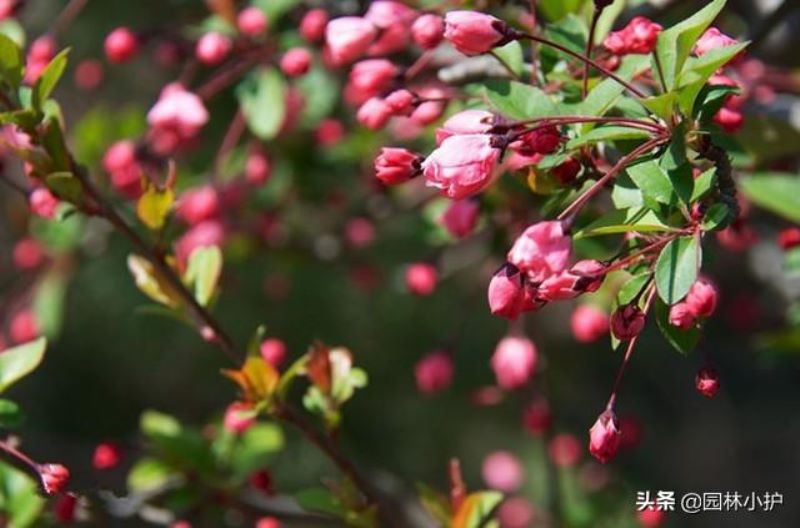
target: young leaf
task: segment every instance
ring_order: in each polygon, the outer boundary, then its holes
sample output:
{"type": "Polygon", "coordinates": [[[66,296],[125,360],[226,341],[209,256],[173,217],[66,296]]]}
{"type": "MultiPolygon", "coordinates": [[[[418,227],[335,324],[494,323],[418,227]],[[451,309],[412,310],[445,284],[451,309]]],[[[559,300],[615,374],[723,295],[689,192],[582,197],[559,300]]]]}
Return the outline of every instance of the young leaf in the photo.
{"type": "Polygon", "coordinates": [[[695,180],[694,187],[690,202],[694,202],[702,198],[712,190],[716,184],[716,168],[712,167],[699,175],[695,180]]]}
{"type": "Polygon", "coordinates": [[[138,200],[136,210],[138,218],[151,230],[157,230],[162,228],[173,205],[175,197],[173,189],[167,188],[161,191],[154,185],[148,185],[146,190],[138,200]]]}
{"type": "Polygon", "coordinates": [[[763,172],[765,173],[756,173],[751,176],[742,177],[739,181],[740,188],[749,199],[757,205],[793,222],[800,222],[800,180],[799,176],[783,173],[763,172]]]}
{"type": "Polygon", "coordinates": [[[667,232],[675,229],[663,223],[654,212],[642,207],[612,211],[575,233],[574,238],[578,239],[582,238],[631,232],[667,232]]]}
{"type": "Polygon", "coordinates": [[[519,41],[513,41],[503,46],[496,48],[492,51],[506,63],[516,75],[521,77],[524,73],[525,66],[522,47],[519,41]]]}
{"type": "Polygon", "coordinates": [[[659,36],[655,52],[662,68],[664,80],[668,90],[672,90],[696,42],[725,6],[727,0],[714,0],[692,16],[676,25],[662,32],[659,36]]]}
{"type": "Polygon", "coordinates": [[[677,94],[674,92],[669,92],[663,94],[646,98],[641,100],[641,103],[653,113],[668,122],[672,117],[677,99],[677,94]]]}
{"type": "Polygon", "coordinates": [[[552,116],[559,114],[558,105],[546,94],[538,88],[520,82],[503,80],[489,80],[485,86],[485,92],[488,100],[495,110],[509,118],[518,120],[552,116]]]}
{"type": "MultiPolygon", "coordinates": [[[[575,115],[603,116],[622,100],[629,100],[622,97],[625,91],[624,87],[614,79],[607,78],[600,82],[592,89],[584,100],[576,105],[568,105],[576,107],[574,111],[575,115]]],[[[624,58],[619,68],[615,73],[624,80],[629,81],[646,70],[648,66],[647,56],[641,55],[629,55],[624,58]]]]}
{"type": "Polygon", "coordinates": [[[643,139],[649,137],[649,133],[644,130],[628,127],[611,125],[599,127],[572,139],[566,144],[566,149],[571,150],[582,146],[586,144],[601,142],[610,142],[624,140],[628,140],[643,139]]]}
{"type": "Polygon", "coordinates": [[[275,68],[267,68],[253,74],[242,82],[237,89],[236,92],[249,128],[255,135],[262,139],[270,139],[277,135],[283,123],[286,110],[285,106],[286,88],[283,76],[275,68]]]}
{"type": "Polygon", "coordinates": [[[194,296],[201,305],[206,306],[213,297],[215,292],[222,269],[223,260],[221,250],[215,246],[196,248],[190,255],[184,279],[188,284],[194,284],[194,296]]]}
{"type": "Polygon", "coordinates": [[[700,330],[695,327],[688,330],[682,330],[670,324],[669,317],[670,307],[660,299],[656,299],[655,311],[657,324],[662,334],[670,345],[674,347],[676,350],[685,355],[691,352],[695,347],[699,341],[701,334],[700,330]]]}
{"type": "Polygon", "coordinates": [[[0,356],[0,393],[6,391],[9,387],[34,370],[41,362],[43,358],[47,344],[46,338],[42,337],[39,339],[7,349],[0,356]]]}
{"type": "Polygon", "coordinates": [[[241,390],[244,401],[253,403],[257,403],[266,399],[272,395],[277,387],[279,379],[279,375],[275,368],[260,357],[251,356],[246,359],[244,364],[241,369],[236,370],[230,369],[223,370],[222,373],[238,385],[241,390]]]}
{"type": "Polygon", "coordinates": [[[672,241],[663,249],[656,262],[655,275],[656,286],[660,297],[670,306],[678,302],[687,294],[697,278],[701,261],[701,249],[695,236],[691,236],[677,238],[672,241]]]}
{"type": "Polygon", "coordinates": [[[181,303],[181,299],[167,283],[160,276],[148,260],[138,255],[130,254],[127,262],[129,270],[133,276],[137,287],[146,295],[156,302],[172,308],[178,307],[181,303]]]}
{"type": "Polygon", "coordinates": [[[65,49],[55,56],[41,74],[33,89],[32,96],[32,104],[34,108],[41,109],[45,101],[50,95],[63,74],[67,64],[67,59],[70,49],[65,49]]]}
{"type": "Polygon", "coordinates": [[[698,95],[706,84],[711,76],[745,49],[749,43],[745,42],[710,50],[700,58],[688,60],[686,67],[677,80],[678,94],[681,111],[686,115],[691,115],[698,95]]]}
{"type": "Polygon", "coordinates": [[[0,78],[9,84],[14,89],[18,88],[22,79],[22,70],[24,62],[20,47],[6,35],[0,33],[0,78]]]}
{"type": "Polygon", "coordinates": [[[688,204],[693,193],[694,181],[691,164],[689,162],[686,155],[686,147],[682,127],[679,127],[672,141],[664,154],[659,161],[660,168],[664,171],[669,179],[676,194],[683,202],[688,204]]]}
{"type": "Polygon", "coordinates": [[[663,204],[672,205],[676,202],[676,195],[672,182],[656,161],[652,160],[648,160],[628,167],[627,172],[631,179],[641,190],[644,197],[649,198],[663,204]]]}
{"type": "Polygon", "coordinates": [[[493,491],[482,491],[473,493],[467,496],[454,516],[452,523],[452,528],[477,528],[481,526],[485,526],[485,521],[503,499],[503,495],[499,492],[493,491]]]}

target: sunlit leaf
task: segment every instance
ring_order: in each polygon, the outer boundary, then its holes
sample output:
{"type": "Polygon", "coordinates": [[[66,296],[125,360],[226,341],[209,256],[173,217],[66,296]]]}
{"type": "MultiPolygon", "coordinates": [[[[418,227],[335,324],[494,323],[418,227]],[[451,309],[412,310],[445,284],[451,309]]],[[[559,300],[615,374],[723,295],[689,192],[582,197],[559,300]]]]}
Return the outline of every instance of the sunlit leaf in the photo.
{"type": "Polygon", "coordinates": [[[189,284],[194,286],[194,291],[195,297],[201,305],[206,306],[214,296],[222,269],[223,261],[221,250],[215,246],[207,246],[195,249],[189,257],[187,268],[184,279],[189,284]]]}
{"type": "Polygon", "coordinates": [[[273,366],[260,357],[250,356],[245,361],[243,366],[239,370],[227,369],[221,372],[239,386],[242,393],[243,398],[246,402],[257,403],[268,399],[274,392],[277,387],[279,379],[279,375],[273,366]]]}
{"type": "Polygon", "coordinates": [[[138,200],[136,209],[138,218],[149,228],[153,230],[161,229],[164,225],[175,200],[175,196],[174,192],[171,188],[159,189],[153,185],[148,185],[145,191],[138,200]]]}
{"type": "Polygon", "coordinates": [[[174,308],[178,307],[181,303],[180,297],[174,290],[158,273],[150,261],[138,255],[130,254],[127,261],[129,270],[133,276],[137,286],[142,292],[153,300],[161,304],[174,308]]]}
{"type": "Polygon", "coordinates": [[[9,348],[4,351],[0,355],[0,393],[5,391],[11,386],[34,370],[41,362],[43,358],[47,344],[46,338],[41,337],[36,340],[9,348]]]}
{"type": "Polygon", "coordinates": [[[655,279],[659,295],[668,305],[672,305],[684,298],[697,278],[702,258],[702,253],[696,237],[691,236],[677,238],[666,245],[657,259],[655,279]]]}

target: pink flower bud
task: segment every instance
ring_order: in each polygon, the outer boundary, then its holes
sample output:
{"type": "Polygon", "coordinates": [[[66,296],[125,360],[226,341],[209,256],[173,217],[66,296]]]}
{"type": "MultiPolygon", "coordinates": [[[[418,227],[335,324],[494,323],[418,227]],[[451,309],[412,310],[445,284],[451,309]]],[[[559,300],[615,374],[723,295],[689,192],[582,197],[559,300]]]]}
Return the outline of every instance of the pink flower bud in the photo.
{"type": "Polygon", "coordinates": [[[386,104],[389,106],[393,114],[399,116],[410,116],[414,110],[414,106],[416,99],[413,93],[405,89],[400,89],[389,94],[385,99],[386,104]]]}
{"type": "Polygon", "coordinates": [[[217,216],[220,210],[219,197],[215,188],[209,184],[204,186],[186,190],[179,199],[176,209],[177,215],[188,224],[193,225],[217,216]]]}
{"type": "Polygon", "coordinates": [[[435,290],[438,280],[438,272],[434,266],[426,263],[415,263],[407,267],[405,275],[405,280],[406,286],[411,293],[420,296],[427,296],[432,294],[435,290]]]}
{"type": "Polygon", "coordinates": [[[375,0],[370,3],[369,8],[363,17],[371,22],[381,29],[385,29],[397,25],[410,25],[417,15],[416,11],[408,6],[400,2],[392,0],[375,0]]]}
{"type": "Polygon", "coordinates": [[[663,28],[658,24],[642,16],[637,16],[631,20],[627,26],[619,31],[610,33],[603,43],[608,50],[617,55],[634,54],[646,54],[652,52],[655,48],[658,37],[663,28]]]}
{"type": "Polygon", "coordinates": [[[611,320],[611,328],[612,332],[617,339],[624,341],[629,340],[637,336],[643,330],[645,323],[645,315],[637,304],[628,304],[620,307],[613,313],[611,320]]]}
{"type": "Polygon", "coordinates": [[[522,275],[517,268],[512,265],[506,264],[495,274],[490,282],[488,289],[488,300],[490,308],[492,314],[512,320],[516,319],[523,311],[525,300],[525,293],[522,275]]]}
{"type": "Polygon", "coordinates": [[[16,10],[19,6],[19,0],[0,0],[0,20],[4,20],[13,16],[14,16],[16,10]]]}
{"type": "Polygon", "coordinates": [[[436,130],[436,141],[437,145],[441,145],[444,140],[455,135],[484,134],[489,133],[496,124],[500,124],[500,120],[493,114],[487,111],[475,109],[470,109],[458,113],[448,118],[442,126],[436,130]]]}
{"type": "Polygon", "coordinates": [[[669,314],[669,321],[671,325],[685,331],[690,329],[694,326],[696,319],[696,314],[692,307],[684,301],[671,306],[669,314]]]}
{"type": "Polygon", "coordinates": [[[536,154],[541,154],[546,155],[555,152],[561,145],[563,139],[557,127],[553,126],[540,128],[527,133],[520,137],[520,139],[512,143],[511,147],[517,152],[525,156],[532,156],[536,154]]]}
{"type": "Polygon", "coordinates": [[[666,512],[651,506],[646,509],[637,512],[637,518],[639,525],[643,528],[657,528],[664,523],[666,516],[666,512]]]}
{"type": "Polygon", "coordinates": [[[497,517],[500,523],[503,528],[527,528],[532,526],[535,518],[535,509],[533,505],[529,500],[522,497],[511,497],[505,499],[500,505],[497,512],[497,517]]]}
{"type": "Polygon", "coordinates": [[[175,242],[175,252],[179,262],[185,263],[193,251],[199,247],[220,246],[224,241],[225,235],[225,231],[221,223],[215,220],[208,220],[196,224],[175,242]]]}
{"type": "Polygon", "coordinates": [[[205,34],[198,40],[195,51],[196,58],[204,64],[211,66],[217,65],[226,59],[232,49],[232,43],[228,37],[216,32],[210,32],[205,34]]]}
{"type": "Polygon", "coordinates": [[[724,34],[717,27],[709,27],[703,34],[696,43],[694,49],[694,53],[698,56],[703,56],[711,50],[734,45],[738,43],[738,41],[724,34]]]}
{"type": "Polygon", "coordinates": [[[311,55],[309,51],[304,48],[292,48],[285,53],[281,59],[280,66],[284,74],[290,77],[295,77],[304,75],[309,71],[311,63],[311,55]]]}
{"type": "Polygon", "coordinates": [[[522,235],[518,237],[507,256],[508,261],[524,272],[533,283],[540,283],[549,277],[565,270],[571,257],[572,251],[572,242],[570,237],[564,233],[564,225],[559,221],[543,221],[528,227],[522,235]]]}
{"type": "Polygon", "coordinates": [[[102,82],[104,77],[103,65],[100,61],[92,59],[87,59],[79,62],[76,66],[74,74],[74,80],[75,84],[79,89],[88,91],[98,88],[102,82]]]}
{"type": "Polygon", "coordinates": [[[78,504],[78,496],[72,493],[65,493],[57,498],[53,508],[55,517],[59,524],[70,524],[75,522],[76,518],[76,512],[78,504]]]}
{"type": "Polygon", "coordinates": [[[525,410],[523,416],[523,424],[526,430],[535,436],[539,436],[549,430],[552,425],[552,414],[549,406],[545,400],[541,400],[532,402],[525,410]]]}
{"type": "Polygon", "coordinates": [[[382,148],[380,154],[376,159],[374,165],[376,173],[376,177],[385,185],[395,185],[405,182],[421,173],[422,157],[406,149],[400,148],[382,148]]]}
{"type": "Polygon", "coordinates": [[[477,223],[480,212],[480,206],[478,202],[474,200],[461,200],[452,202],[444,213],[439,219],[439,223],[455,238],[462,239],[470,235],[473,231],[477,223]]]}
{"type": "Polygon", "coordinates": [[[716,308],[718,296],[716,287],[707,279],[699,278],[692,286],[685,300],[686,304],[689,306],[696,316],[705,317],[712,315],[716,308]]]}
{"type": "MultiPolygon", "coordinates": [[[[257,7],[252,6],[242,10],[237,17],[237,27],[242,34],[254,37],[260,36],[265,33],[268,27],[268,20],[264,12],[257,7]]],[[[320,38],[322,33],[320,30],[320,38]]]]}
{"type": "Polygon", "coordinates": [[[726,132],[732,134],[738,132],[744,124],[744,115],[739,111],[730,108],[724,105],[713,117],[713,122],[717,124],[726,132]]]}
{"type": "Polygon", "coordinates": [[[504,22],[490,15],[473,11],[462,11],[449,11],[445,17],[445,27],[444,38],[451,42],[456,49],[462,53],[469,56],[486,53],[502,43],[506,38],[509,29],[504,22]]]}
{"type": "Polygon", "coordinates": [[[125,140],[114,143],[106,152],[103,158],[103,167],[111,176],[111,182],[113,187],[124,195],[130,198],[136,198],[142,193],[141,182],[142,170],[136,158],[136,146],[133,141],[125,140]]]}
{"type": "Polygon", "coordinates": [[[345,134],[345,128],[341,121],[331,118],[322,120],[315,131],[315,137],[319,144],[326,147],[337,144],[341,141],[345,134]]]}
{"type": "Polygon", "coordinates": [[[796,247],[800,246],[800,227],[791,227],[783,230],[779,233],[778,242],[779,247],[784,251],[788,251],[796,247]]]}
{"type": "Polygon", "coordinates": [[[256,418],[256,412],[252,404],[241,402],[234,402],[227,407],[223,420],[223,424],[226,430],[234,434],[241,434],[248,430],[251,426],[255,424],[256,418]]]}
{"type": "Polygon", "coordinates": [[[570,269],[549,277],[542,282],[538,289],[538,294],[541,299],[549,301],[565,300],[574,298],[583,293],[596,291],[601,285],[605,277],[606,266],[597,260],[584,260],[578,262],[570,269]]]}
{"type": "Polygon", "coordinates": [[[499,386],[507,390],[517,389],[525,385],[532,378],[537,360],[537,353],[534,343],[527,338],[511,336],[507,336],[499,342],[491,359],[491,366],[494,372],[499,386]]]}
{"type": "Polygon", "coordinates": [[[580,461],[582,452],[580,441],[574,435],[566,433],[561,433],[553,437],[548,448],[550,458],[554,465],[561,468],[574,467],[580,461]]]}
{"type": "Polygon", "coordinates": [[[392,115],[392,109],[384,100],[378,97],[372,97],[363,104],[359,109],[357,113],[357,119],[359,123],[371,130],[379,130],[385,127],[392,115]]]}
{"type": "Polygon", "coordinates": [[[300,24],[300,33],[303,38],[310,42],[316,42],[321,40],[325,35],[325,31],[329,18],[327,12],[323,9],[318,9],[309,10],[304,16],[300,24]]]}
{"type": "Polygon", "coordinates": [[[92,463],[93,467],[98,470],[103,470],[112,469],[120,463],[122,456],[121,450],[117,445],[110,443],[102,443],[97,445],[93,454],[92,463]]]}
{"type": "Polygon", "coordinates": [[[109,33],[105,40],[104,47],[106,55],[109,61],[113,63],[122,63],[127,61],[134,57],[138,51],[138,41],[136,36],[129,28],[123,27],[119,27],[109,33]]]}
{"type": "Polygon", "coordinates": [[[352,62],[360,57],[365,53],[376,37],[378,33],[376,26],[371,22],[363,18],[357,17],[343,17],[335,19],[328,23],[325,32],[329,55],[334,64],[343,65],[352,62]]]}
{"type": "Polygon", "coordinates": [[[32,212],[36,215],[46,219],[53,219],[55,216],[60,202],[47,188],[40,187],[33,190],[29,197],[29,204],[32,212]]]}
{"type": "Polygon", "coordinates": [[[695,385],[697,390],[703,395],[708,398],[714,398],[720,387],[720,381],[717,373],[713,368],[705,367],[699,370],[695,379],[695,385]]]}
{"type": "Polygon", "coordinates": [[[346,223],[345,230],[345,238],[350,245],[355,248],[362,249],[371,245],[375,238],[375,228],[372,222],[365,218],[353,218],[346,223]]]}
{"type": "Polygon", "coordinates": [[[30,237],[26,237],[18,241],[15,245],[13,251],[13,262],[17,269],[23,271],[35,269],[41,265],[45,258],[44,251],[38,241],[30,237]]]}
{"type": "Polygon", "coordinates": [[[415,365],[414,372],[416,383],[418,390],[424,394],[432,394],[446,389],[450,386],[453,376],[453,365],[449,355],[442,351],[432,353],[424,357],[415,365]]]}
{"type": "Polygon", "coordinates": [[[612,409],[608,409],[599,415],[597,420],[590,430],[589,451],[599,462],[606,463],[613,458],[616,454],[620,444],[621,435],[616,416],[612,409]]]}
{"type": "Polygon", "coordinates": [[[428,186],[437,188],[449,197],[457,200],[467,198],[480,192],[491,184],[497,171],[497,163],[500,157],[501,151],[493,145],[492,137],[487,135],[457,135],[445,139],[439,147],[431,153],[422,164],[423,172],[428,186]]]}
{"type": "Polygon", "coordinates": [[[269,338],[261,342],[260,349],[261,357],[268,363],[277,369],[279,368],[286,358],[286,345],[282,340],[275,338],[269,338]]]}
{"type": "Polygon", "coordinates": [[[40,332],[38,320],[33,312],[27,308],[16,313],[11,319],[9,327],[9,338],[16,344],[26,343],[37,338],[40,332]]]}
{"type": "Polygon", "coordinates": [[[377,95],[389,88],[392,83],[400,71],[391,61],[384,59],[368,59],[356,63],[353,66],[349,76],[349,82],[357,91],[367,93],[371,95],[377,95]]]}
{"type": "Polygon", "coordinates": [[[605,312],[594,306],[589,304],[582,304],[577,307],[572,314],[571,319],[571,327],[573,335],[577,341],[584,343],[588,343],[596,341],[608,333],[609,329],[609,317],[605,312]]]}
{"type": "Polygon", "coordinates": [[[422,14],[413,24],[411,29],[414,42],[422,48],[428,50],[435,48],[440,44],[444,37],[444,21],[442,17],[434,14],[422,14]]]}
{"type": "Polygon", "coordinates": [[[266,153],[259,149],[257,149],[249,153],[245,165],[245,179],[252,185],[262,185],[268,181],[271,174],[271,166],[270,161],[266,153]]]}
{"type": "Polygon", "coordinates": [[[66,467],[60,464],[47,463],[38,466],[38,470],[43,487],[46,493],[52,495],[62,492],[66,487],[70,477],[70,472],[66,467]]]}
{"type": "Polygon", "coordinates": [[[54,39],[50,36],[44,35],[33,41],[29,49],[27,57],[29,61],[48,63],[55,55],[57,51],[57,45],[54,39]]]}
{"type": "Polygon", "coordinates": [[[484,459],[481,472],[483,479],[489,487],[504,492],[511,493],[519,489],[524,480],[524,471],[520,462],[512,453],[505,451],[497,451],[490,454],[484,459]]]}

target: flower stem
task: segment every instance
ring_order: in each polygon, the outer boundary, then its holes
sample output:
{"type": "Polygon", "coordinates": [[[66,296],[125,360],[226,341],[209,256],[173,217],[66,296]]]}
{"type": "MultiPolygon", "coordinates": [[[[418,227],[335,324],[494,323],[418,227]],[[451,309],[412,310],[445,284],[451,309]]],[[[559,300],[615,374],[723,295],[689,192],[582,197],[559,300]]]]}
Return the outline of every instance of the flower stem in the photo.
{"type": "MultiPolygon", "coordinates": [[[[602,12],[602,9],[595,8],[593,12],[589,35],[587,42],[585,54],[587,59],[591,60],[596,30],[599,19],[602,12]]],[[[583,81],[582,90],[583,98],[585,99],[588,93],[588,86],[590,70],[590,64],[587,62],[584,67],[583,74],[583,81]]]]}

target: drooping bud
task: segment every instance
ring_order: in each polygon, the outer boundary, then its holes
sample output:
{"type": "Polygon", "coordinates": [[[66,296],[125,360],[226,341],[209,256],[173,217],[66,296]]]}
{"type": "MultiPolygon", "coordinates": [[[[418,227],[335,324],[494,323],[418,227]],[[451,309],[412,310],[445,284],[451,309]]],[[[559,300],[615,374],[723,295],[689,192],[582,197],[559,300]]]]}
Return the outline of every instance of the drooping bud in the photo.
{"type": "Polygon", "coordinates": [[[355,63],[352,68],[348,78],[350,84],[356,90],[360,92],[372,95],[377,95],[389,88],[399,71],[398,67],[390,61],[385,59],[369,59],[355,63]]]}
{"type": "Polygon", "coordinates": [[[549,277],[565,270],[572,253],[572,244],[571,237],[565,234],[562,222],[558,221],[544,221],[530,226],[517,239],[507,255],[508,261],[524,272],[533,283],[540,283],[549,277]]]}
{"type": "Polygon", "coordinates": [[[540,298],[549,301],[572,299],[586,292],[594,292],[601,286],[605,276],[606,265],[596,260],[584,260],[578,262],[570,269],[549,277],[539,286],[538,294],[540,298]]]}
{"type": "Polygon", "coordinates": [[[506,264],[499,270],[495,274],[490,281],[488,289],[488,300],[490,308],[492,314],[509,319],[513,320],[517,318],[523,310],[524,298],[523,278],[519,270],[514,266],[510,264],[506,264]]]}
{"type": "Polygon", "coordinates": [[[699,278],[692,286],[686,297],[685,302],[691,309],[696,316],[703,317],[708,317],[712,315],[716,308],[718,296],[716,287],[708,280],[704,278],[699,278]]]}
{"type": "Polygon", "coordinates": [[[537,353],[534,343],[525,337],[507,336],[499,342],[491,359],[491,366],[494,372],[499,386],[504,389],[511,390],[524,386],[531,378],[534,372],[537,361],[537,353]]]}
{"type": "Polygon", "coordinates": [[[480,213],[480,206],[478,202],[474,200],[461,200],[452,202],[439,220],[440,224],[455,238],[460,239],[467,237],[472,233],[477,223],[478,217],[480,213]]]}
{"type": "Polygon", "coordinates": [[[395,185],[405,182],[414,177],[421,174],[423,157],[404,148],[382,148],[380,155],[377,157],[374,164],[377,178],[386,185],[395,185]]]}
{"type": "Polygon", "coordinates": [[[617,339],[624,341],[629,340],[637,336],[643,330],[645,323],[645,315],[636,303],[631,303],[617,308],[611,319],[611,328],[612,332],[617,339]]]}
{"type": "Polygon", "coordinates": [[[697,390],[703,395],[708,398],[714,398],[720,387],[720,383],[717,371],[709,367],[704,367],[699,370],[695,379],[695,385],[697,390]]]}
{"type": "Polygon", "coordinates": [[[371,130],[379,130],[386,126],[393,113],[391,108],[381,97],[372,97],[365,102],[359,109],[356,116],[359,123],[371,130]]]}
{"type": "Polygon", "coordinates": [[[508,34],[508,27],[505,22],[488,14],[472,11],[461,10],[448,12],[445,17],[445,28],[444,37],[459,51],[467,56],[479,55],[488,52],[505,41],[508,34]]]}
{"type": "Polygon", "coordinates": [[[38,470],[41,479],[42,485],[46,493],[51,495],[62,492],[66,487],[69,481],[70,473],[66,467],[60,464],[43,464],[38,466],[38,470]]]}
{"type": "Polygon", "coordinates": [[[377,36],[378,31],[375,25],[368,20],[358,17],[343,17],[332,20],[328,23],[325,30],[327,46],[331,60],[337,65],[342,65],[352,62],[364,54],[377,36]]]}
{"type": "Polygon", "coordinates": [[[590,453],[601,463],[606,463],[615,456],[620,445],[621,435],[616,415],[612,409],[606,409],[598,418],[590,430],[589,449],[590,453]]]}
{"type": "Polygon", "coordinates": [[[501,152],[493,143],[490,135],[458,135],[447,138],[422,164],[423,172],[428,186],[438,188],[447,196],[456,200],[467,198],[480,192],[490,185],[494,178],[501,152]]]}
{"type": "Polygon", "coordinates": [[[442,126],[435,131],[437,145],[441,145],[444,140],[454,135],[485,134],[489,133],[498,122],[498,117],[488,111],[476,109],[470,109],[458,113],[448,118],[442,126]]]}
{"type": "Polygon", "coordinates": [[[444,38],[444,31],[445,25],[442,17],[434,14],[422,14],[413,24],[411,29],[413,41],[422,48],[428,50],[432,49],[438,46],[444,38]]]}
{"type": "Polygon", "coordinates": [[[671,325],[682,330],[690,330],[694,325],[697,317],[692,307],[684,301],[671,306],[669,314],[669,321],[671,325]]]}
{"type": "Polygon", "coordinates": [[[405,89],[401,89],[392,92],[385,98],[385,102],[390,108],[393,114],[399,116],[410,116],[414,110],[414,105],[416,98],[413,93],[405,89]]]}

